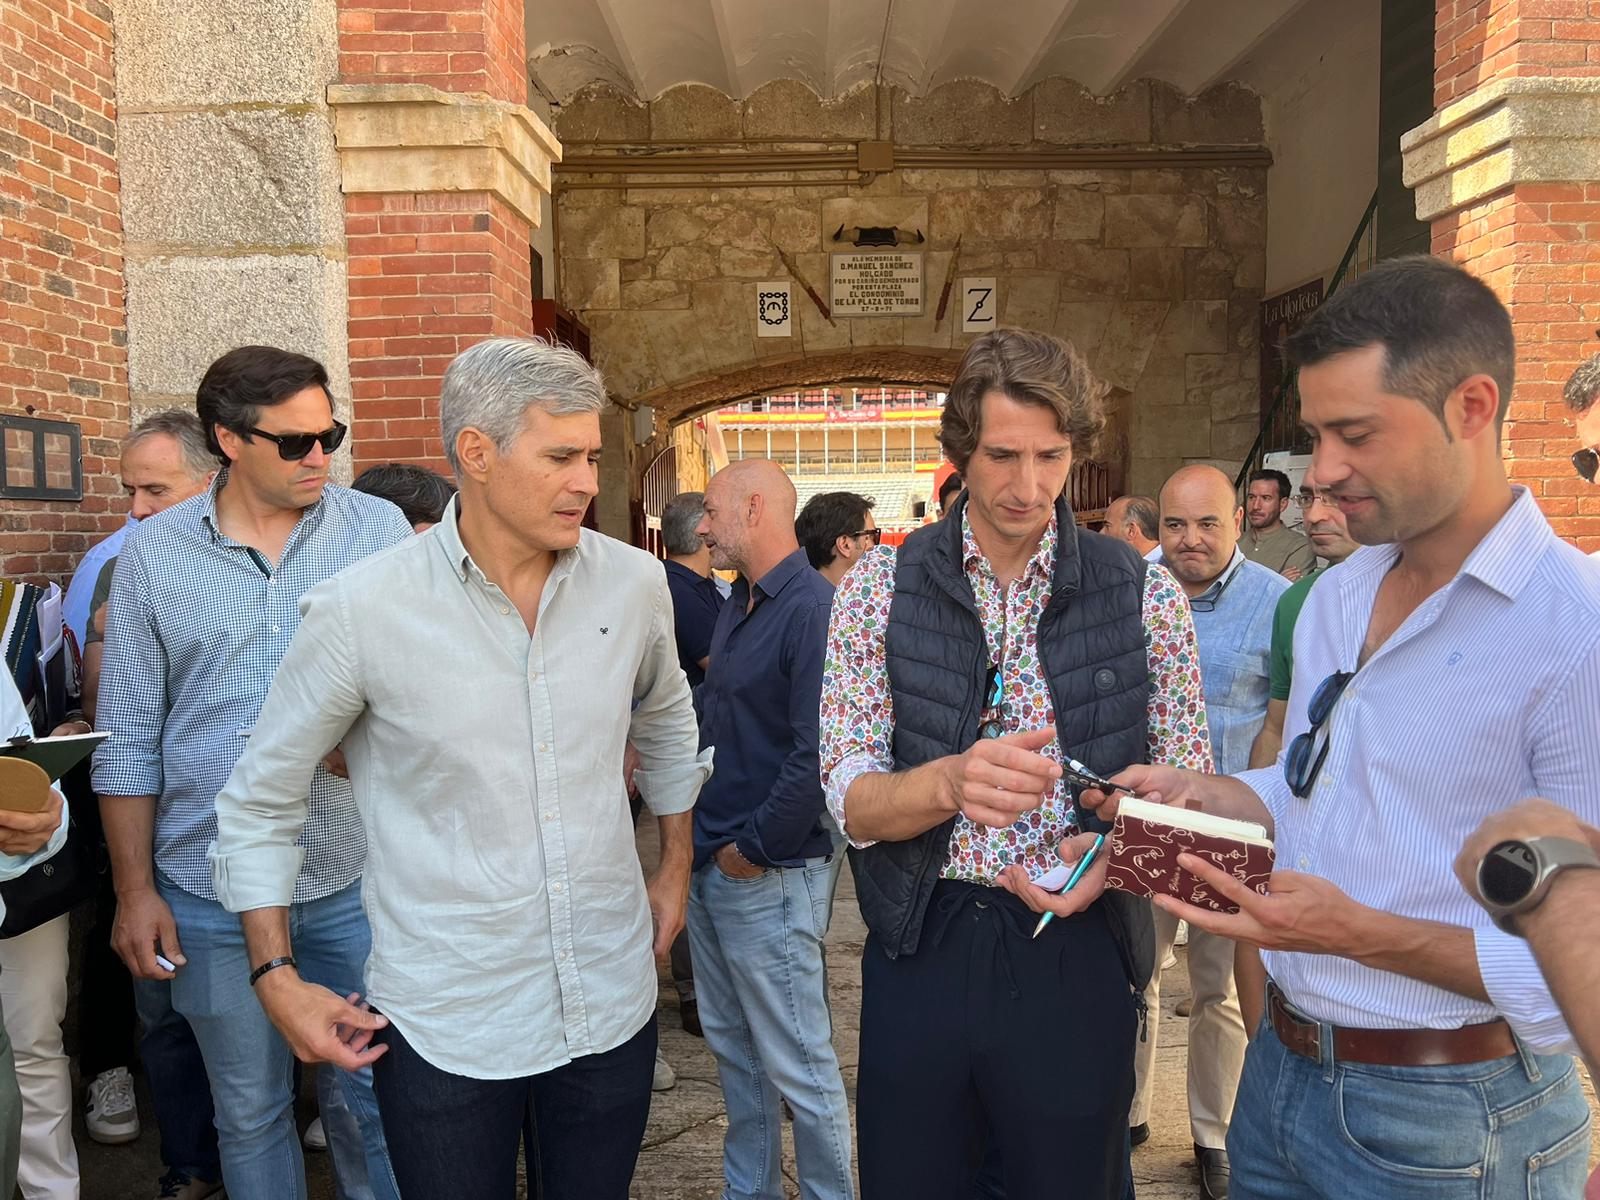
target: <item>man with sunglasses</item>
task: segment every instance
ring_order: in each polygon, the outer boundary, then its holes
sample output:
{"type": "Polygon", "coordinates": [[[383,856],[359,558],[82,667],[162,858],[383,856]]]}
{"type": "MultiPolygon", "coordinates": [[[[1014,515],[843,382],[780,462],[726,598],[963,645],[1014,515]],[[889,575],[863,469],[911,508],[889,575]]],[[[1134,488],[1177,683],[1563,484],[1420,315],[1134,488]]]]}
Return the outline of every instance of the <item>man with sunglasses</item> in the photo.
{"type": "MultiPolygon", "coordinates": [[[[1594,735],[1600,692],[1600,578],[1591,562],[1556,536],[1527,490],[1509,484],[1499,447],[1517,356],[1509,314],[1486,285],[1446,261],[1421,256],[1386,260],[1334,295],[1287,343],[1313,448],[1313,475],[1342,511],[1360,549],[1312,590],[1298,624],[1283,764],[1230,777],[1133,767],[1116,781],[1162,800],[1270,825],[1278,862],[1265,897],[1191,856],[1179,860],[1241,909],[1231,916],[1158,898],[1157,905],[1194,925],[1261,947],[1271,985],[1246,1059],[1229,1136],[1234,1200],[1430,1195],[1488,1200],[1580,1194],[1586,1169],[1589,1117],[1572,1058],[1570,1032],[1526,942],[1496,924],[1455,882],[1452,857],[1487,815],[1542,794],[1590,825],[1600,823],[1600,739],[1594,735]]],[[[1108,812],[1116,801],[1086,797],[1108,812]]]]}
{"type": "MultiPolygon", "coordinates": [[[[1173,572],[1188,597],[1195,625],[1215,769],[1226,773],[1244,769],[1267,708],[1272,619],[1279,599],[1291,586],[1279,572],[1245,557],[1241,541],[1244,515],[1230,479],[1214,466],[1195,465],[1182,468],[1169,478],[1159,494],[1160,562],[1173,572]]],[[[1202,1200],[1220,1200],[1230,1194],[1226,1139],[1247,1038],[1233,977],[1234,943],[1198,928],[1191,928],[1187,951],[1192,1000],[1189,1016],[1187,1083],[1188,1107],[1202,1200]]],[[[1159,1033],[1158,1020],[1137,1050],[1138,1086],[1130,1116],[1135,1138],[1148,1135],[1149,1094],[1159,1033]]],[[[1177,935],[1177,921],[1166,913],[1156,913],[1156,963],[1164,963],[1177,935]]],[[[1152,1014],[1160,1013],[1160,971],[1158,967],[1144,996],[1152,1014]]]]}
{"type": "Polygon", "coordinates": [[[795,529],[797,538],[811,565],[836,588],[850,569],[859,563],[866,553],[880,543],[881,535],[872,515],[874,499],[849,492],[839,491],[818,494],[809,499],[796,518],[795,529]]]}
{"type": "MultiPolygon", "coordinates": [[[[109,600],[96,724],[113,735],[96,754],[94,770],[119,901],[113,942],[136,978],[170,981],[172,1005],[193,1027],[212,1087],[224,1181],[233,1200],[304,1200],[306,1185],[294,1119],[290,1050],[255,1000],[240,920],[220,903],[206,854],[217,833],[216,798],[250,736],[281,660],[300,621],[299,600],[309,588],[370,554],[411,538],[411,527],[392,503],[328,484],[329,464],[346,431],[334,417],[327,372],[312,358],[272,347],[246,345],[213,362],[198,386],[196,407],[209,447],[223,466],[208,490],[140,523],[123,546],[109,600]]],[[[309,783],[310,808],[293,895],[303,969],[343,995],[359,991],[370,940],[360,895],[366,843],[349,781],[320,766],[309,783]]],[[[377,1200],[393,1200],[396,1192],[368,1071],[339,1073],[355,1129],[330,1129],[331,1150],[348,1175],[364,1170],[377,1200]]]]}

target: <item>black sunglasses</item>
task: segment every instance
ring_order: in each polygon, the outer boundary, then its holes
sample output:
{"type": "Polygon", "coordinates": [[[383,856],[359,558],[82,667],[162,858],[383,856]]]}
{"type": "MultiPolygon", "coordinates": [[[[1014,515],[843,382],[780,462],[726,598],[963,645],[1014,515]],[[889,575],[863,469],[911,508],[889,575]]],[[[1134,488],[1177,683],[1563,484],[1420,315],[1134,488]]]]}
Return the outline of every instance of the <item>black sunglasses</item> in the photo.
{"type": "Polygon", "coordinates": [[[985,689],[986,702],[985,709],[995,714],[979,725],[978,733],[980,737],[989,739],[1001,737],[1005,732],[1005,722],[1009,709],[1003,698],[1003,681],[999,666],[991,665],[989,669],[985,689]]]}
{"type": "Polygon", "coordinates": [[[317,433],[274,434],[256,427],[250,427],[242,431],[247,435],[260,436],[276,444],[280,458],[286,461],[301,461],[310,454],[314,445],[319,445],[325,454],[332,454],[342,443],[348,431],[343,423],[336,421],[330,429],[317,433]]]}
{"type": "Polygon", "coordinates": [[[874,546],[880,545],[883,531],[879,528],[872,528],[859,530],[847,535],[852,538],[863,537],[869,537],[874,546]]]}
{"type": "Polygon", "coordinates": [[[1571,460],[1577,473],[1587,482],[1595,483],[1597,472],[1600,468],[1600,452],[1595,448],[1584,448],[1574,453],[1571,460]]]}
{"type": "Polygon", "coordinates": [[[1291,741],[1285,762],[1285,779],[1293,795],[1302,799],[1309,797],[1329,752],[1331,739],[1324,729],[1339,698],[1355,676],[1355,672],[1335,672],[1324,679],[1315,691],[1308,707],[1309,728],[1291,741]]]}

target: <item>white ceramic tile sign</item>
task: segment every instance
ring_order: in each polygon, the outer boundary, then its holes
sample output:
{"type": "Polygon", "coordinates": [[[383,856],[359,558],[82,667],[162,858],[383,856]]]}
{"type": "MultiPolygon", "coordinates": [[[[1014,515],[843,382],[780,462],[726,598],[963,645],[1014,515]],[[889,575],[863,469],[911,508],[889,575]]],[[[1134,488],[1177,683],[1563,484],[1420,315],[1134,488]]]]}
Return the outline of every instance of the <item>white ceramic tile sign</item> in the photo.
{"type": "Polygon", "coordinates": [[[756,323],[758,337],[791,337],[792,325],[793,289],[790,281],[763,282],[756,284],[756,323]]]}
{"type": "Polygon", "coordinates": [[[998,296],[995,278],[968,278],[961,279],[961,328],[963,333],[983,333],[998,327],[998,296]]]}

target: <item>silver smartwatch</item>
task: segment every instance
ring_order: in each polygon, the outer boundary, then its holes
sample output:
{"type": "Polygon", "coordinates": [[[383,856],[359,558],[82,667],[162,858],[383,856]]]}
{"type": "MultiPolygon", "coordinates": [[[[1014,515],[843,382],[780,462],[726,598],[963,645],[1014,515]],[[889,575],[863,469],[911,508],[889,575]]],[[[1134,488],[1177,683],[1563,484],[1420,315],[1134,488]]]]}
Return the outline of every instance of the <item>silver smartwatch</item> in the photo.
{"type": "Polygon", "coordinates": [[[1484,906],[1501,930],[1520,936],[1522,932],[1515,927],[1514,918],[1532,910],[1543,901],[1556,875],[1569,868],[1600,868],[1600,858],[1586,842],[1560,837],[1535,837],[1525,840],[1509,840],[1498,843],[1487,852],[1477,867],[1477,886],[1484,906]]]}

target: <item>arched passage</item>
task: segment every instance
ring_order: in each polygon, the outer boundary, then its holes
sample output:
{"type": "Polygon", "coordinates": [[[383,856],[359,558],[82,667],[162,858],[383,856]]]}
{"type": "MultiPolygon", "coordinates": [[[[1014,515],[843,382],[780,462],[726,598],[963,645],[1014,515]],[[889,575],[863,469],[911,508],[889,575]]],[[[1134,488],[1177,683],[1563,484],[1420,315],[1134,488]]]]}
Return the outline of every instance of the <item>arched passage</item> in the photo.
{"type": "MultiPolygon", "coordinates": [[[[752,398],[836,384],[913,387],[946,390],[953,381],[962,354],[958,351],[913,347],[876,346],[752,360],[720,373],[659,387],[631,398],[626,405],[635,410],[647,408],[654,413],[654,433],[649,441],[632,449],[628,470],[626,515],[616,512],[610,532],[644,545],[669,492],[658,486],[676,445],[685,444],[680,428],[684,423],[752,398]]],[[[1081,512],[1098,510],[1121,488],[1126,468],[1126,393],[1113,387],[1108,398],[1109,427],[1097,462],[1083,462],[1071,481],[1073,506],[1081,512]]],[[[673,462],[673,490],[694,490],[704,484],[689,467],[687,454],[673,462]]]]}
{"type": "Polygon", "coordinates": [[[747,398],[834,383],[949,387],[962,355],[957,351],[903,347],[866,347],[754,360],[717,375],[664,386],[635,397],[633,404],[652,407],[668,425],[734,404],[747,398]]]}

